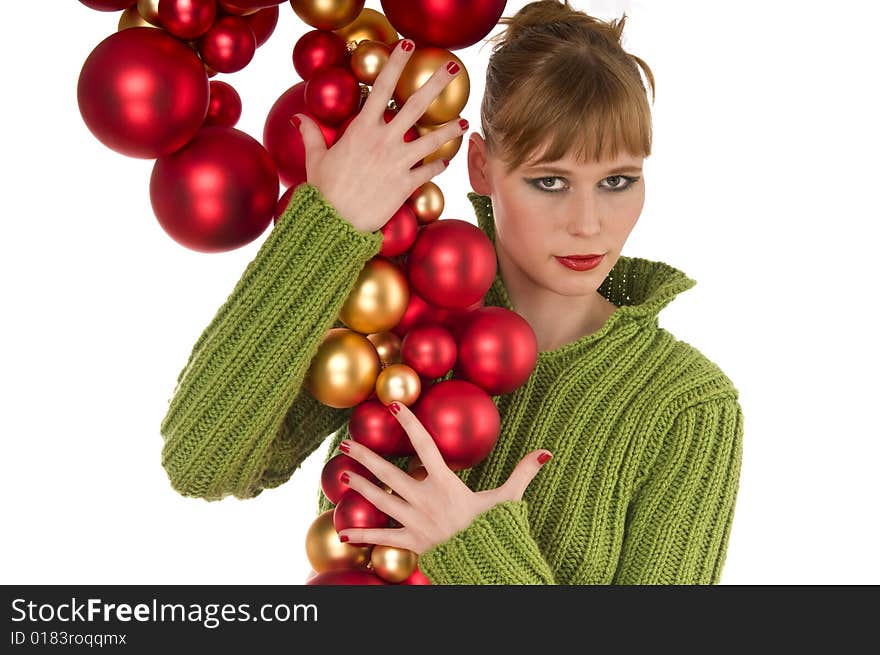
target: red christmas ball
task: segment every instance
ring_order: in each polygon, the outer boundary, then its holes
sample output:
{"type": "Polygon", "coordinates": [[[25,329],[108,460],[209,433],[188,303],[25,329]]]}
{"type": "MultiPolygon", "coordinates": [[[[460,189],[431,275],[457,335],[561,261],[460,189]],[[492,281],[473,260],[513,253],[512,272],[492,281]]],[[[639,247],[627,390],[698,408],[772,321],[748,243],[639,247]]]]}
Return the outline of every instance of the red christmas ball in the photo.
{"type": "Polygon", "coordinates": [[[475,309],[484,306],[484,298],[482,298],[470,306],[465,308],[444,308],[432,306],[431,311],[432,320],[446,328],[453,336],[457,342],[460,330],[475,309]]]}
{"type": "Polygon", "coordinates": [[[217,125],[227,127],[234,127],[240,118],[242,111],[242,104],[240,96],[230,84],[222,81],[210,81],[210,97],[208,111],[204,125],[217,125]]]}
{"type": "Polygon", "coordinates": [[[415,326],[406,334],[401,343],[401,357],[403,362],[415,370],[421,376],[431,379],[441,377],[450,371],[456,362],[457,354],[457,346],[454,338],[447,329],[440,325],[434,324],[415,326]]]}
{"type": "Polygon", "coordinates": [[[393,257],[406,252],[413,244],[418,234],[418,220],[415,213],[408,204],[404,202],[381,229],[383,237],[379,255],[393,257]]]}
{"type": "Polygon", "coordinates": [[[411,441],[398,420],[390,413],[385,405],[379,399],[369,399],[360,403],[355,407],[350,416],[348,429],[352,439],[379,454],[385,456],[405,456],[415,454],[411,441]]]}
{"type": "Polygon", "coordinates": [[[497,442],[500,432],[500,416],[494,401],[483,389],[468,381],[456,379],[450,379],[437,382],[421,394],[412,411],[432,436],[447,465],[451,470],[460,470],[474,466],[485,459],[497,442]]]}
{"type": "Polygon", "coordinates": [[[311,30],[300,37],[293,48],[292,59],[295,70],[304,81],[309,81],[315,71],[322,68],[333,67],[346,68],[349,64],[349,53],[344,40],[334,32],[323,30],[311,30]]]}
{"type": "Polygon", "coordinates": [[[430,580],[417,566],[410,576],[398,584],[411,585],[431,585],[430,580]]]}
{"type": "Polygon", "coordinates": [[[522,385],[534,370],[537,357],[537,341],[535,333],[526,320],[516,313],[501,307],[490,306],[477,309],[467,318],[459,333],[458,344],[459,350],[454,375],[474,383],[491,395],[507,394],[522,385]]]}
{"type": "MultiPolygon", "coordinates": [[[[341,497],[333,512],[333,522],[337,533],[349,528],[362,528],[369,529],[389,527],[391,520],[389,516],[377,508],[354,489],[348,489],[341,497]]],[[[361,542],[356,543],[348,542],[353,546],[364,546],[369,544],[361,542]]]]}
{"type": "Polygon", "coordinates": [[[431,45],[452,50],[460,49],[471,45],[481,40],[495,27],[506,5],[505,0],[382,0],[381,4],[385,15],[394,28],[402,35],[411,39],[420,47],[431,45]]]}
{"type": "Polygon", "coordinates": [[[305,101],[309,111],[324,123],[334,126],[338,125],[354,114],[359,110],[361,97],[360,85],[357,80],[349,70],[341,67],[328,67],[315,70],[305,85],[305,101]]]}
{"type": "Polygon", "coordinates": [[[255,36],[256,46],[259,47],[265,43],[275,30],[279,17],[279,10],[278,6],[272,6],[260,10],[254,13],[243,16],[248,22],[255,36]]]}
{"type": "Polygon", "coordinates": [[[339,569],[322,572],[317,574],[308,580],[305,585],[384,585],[389,584],[370,571],[358,569],[339,569]]]}
{"type": "Polygon", "coordinates": [[[425,301],[416,291],[410,288],[410,294],[407,307],[399,322],[390,330],[395,334],[402,339],[408,332],[411,329],[417,325],[433,321],[430,304],[425,301]]]}
{"type": "Polygon", "coordinates": [[[256,239],[269,224],[278,195],[279,185],[276,167],[263,147],[246,133],[230,127],[209,126],[201,129],[185,147],[171,154],[158,158],[154,164],[150,181],[150,198],[154,212],[162,228],[181,245],[202,252],[220,252],[235,249],[256,239]]]}
{"type": "Polygon", "coordinates": [[[291,186],[284,192],[275,205],[273,221],[276,225],[278,220],[290,203],[292,196],[297,187],[291,186]]]}
{"type": "Polygon", "coordinates": [[[172,34],[182,39],[191,40],[196,39],[205,33],[211,27],[215,20],[217,7],[216,0],[162,0],[158,6],[158,14],[162,27],[172,34]]]}
{"type": "Polygon", "coordinates": [[[100,142],[118,153],[132,157],[151,159],[173,152],[187,143],[201,126],[207,114],[209,97],[209,82],[202,62],[194,51],[184,43],[163,30],[147,27],[132,27],[112,34],[97,45],[83,64],[78,82],[77,95],[80,112],[87,127],[100,142]]]}
{"type": "Polygon", "coordinates": [[[305,153],[301,133],[299,129],[290,124],[289,119],[295,113],[305,114],[314,120],[319,125],[328,148],[332,145],[336,131],[333,127],[323,124],[307,110],[304,98],[305,82],[299,82],[288,89],[275,101],[268,114],[264,125],[263,136],[263,143],[277,165],[281,182],[286,186],[297,186],[306,180],[305,153]]]}
{"type": "Polygon", "coordinates": [[[429,302],[442,308],[465,308],[480,300],[490,288],[496,273],[496,254],[490,238],[476,226],[466,221],[457,219],[445,219],[432,222],[422,227],[407,256],[407,272],[413,288],[429,302]]]}
{"type": "Polygon", "coordinates": [[[320,480],[323,493],[331,503],[337,504],[344,493],[351,488],[342,482],[339,477],[343,471],[352,471],[372,481],[377,481],[376,477],[363,464],[343,453],[339,453],[327,461],[323,467],[320,480]]]}
{"type": "Polygon", "coordinates": [[[209,30],[198,39],[198,48],[204,62],[214,70],[223,73],[231,73],[243,69],[253,58],[256,48],[256,37],[247,20],[240,16],[226,15],[217,19],[209,30]]]}

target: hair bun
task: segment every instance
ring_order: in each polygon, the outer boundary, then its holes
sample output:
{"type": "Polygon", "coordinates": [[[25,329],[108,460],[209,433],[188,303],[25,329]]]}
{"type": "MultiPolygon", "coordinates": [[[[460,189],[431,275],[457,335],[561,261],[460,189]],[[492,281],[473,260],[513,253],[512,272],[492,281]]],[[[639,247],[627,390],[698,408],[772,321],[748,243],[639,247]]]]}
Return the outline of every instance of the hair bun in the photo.
{"type": "Polygon", "coordinates": [[[592,30],[619,45],[623,30],[625,18],[618,22],[606,23],[581,11],[574,9],[568,4],[568,0],[561,2],[557,0],[538,0],[523,6],[514,16],[502,16],[497,23],[507,26],[505,30],[490,39],[497,43],[496,48],[502,47],[518,38],[531,29],[536,28],[544,28],[553,24],[564,24],[592,30]]]}

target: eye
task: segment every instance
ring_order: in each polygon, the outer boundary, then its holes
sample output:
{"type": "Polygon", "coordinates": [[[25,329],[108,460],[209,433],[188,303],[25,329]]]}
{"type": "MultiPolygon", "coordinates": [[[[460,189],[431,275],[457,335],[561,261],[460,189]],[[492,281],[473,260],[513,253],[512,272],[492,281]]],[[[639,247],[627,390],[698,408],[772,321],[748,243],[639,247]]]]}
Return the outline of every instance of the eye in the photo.
{"type": "Polygon", "coordinates": [[[553,181],[560,180],[563,178],[555,176],[546,176],[548,177],[535,178],[527,181],[533,186],[541,191],[554,193],[560,191],[565,187],[556,187],[552,186],[553,181]]]}
{"type": "Polygon", "coordinates": [[[615,181],[609,186],[604,187],[611,191],[617,192],[618,191],[623,191],[631,187],[640,177],[635,177],[620,175],[614,175],[606,178],[604,181],[615,181]],[[626,184],[622,184],[625,180],[626,184]]]}

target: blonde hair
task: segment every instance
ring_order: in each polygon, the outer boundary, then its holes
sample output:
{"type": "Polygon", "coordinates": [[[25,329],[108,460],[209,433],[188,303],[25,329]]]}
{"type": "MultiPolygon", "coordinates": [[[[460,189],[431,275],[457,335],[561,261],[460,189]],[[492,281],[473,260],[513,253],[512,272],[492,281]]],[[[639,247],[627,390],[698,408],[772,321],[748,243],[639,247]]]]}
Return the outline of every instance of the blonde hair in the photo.
{"type": "Polygon", "coordinates": [[[502,16],[498,23],[507,25],[506,30],[486,40],[495,43],[487,68],[485,91],[481,106],[481,123],[488,150],[502,158],[509,173],[533,156],[549,137],[549,146],[539,162],[559,160],[573,148],[578,161],[613,159],[623,150],[635,156],[650,156],[652,138],[651,115],[646,92],[637,65],[645,71],[654,100],[654,80],[648,64],[622,49],[621,38],[627,15],[608,24],[556,0],[540,0],[526,5],[512,17],[502,16]]]}

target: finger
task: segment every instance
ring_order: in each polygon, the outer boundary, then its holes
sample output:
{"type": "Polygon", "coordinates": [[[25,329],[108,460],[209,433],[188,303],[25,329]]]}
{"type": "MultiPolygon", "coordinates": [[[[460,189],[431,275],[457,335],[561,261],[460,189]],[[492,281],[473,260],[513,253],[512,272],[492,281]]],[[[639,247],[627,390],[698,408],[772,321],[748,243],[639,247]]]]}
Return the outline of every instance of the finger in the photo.
{"type": "Polygon", "coordinates": [[[526,488],[548,460],[552,456],[547,450],[537,450],[532,452],[521,460],[517,465],[506,482],[499,489],[502,497],[508,500],[521,500],[526,488]]]}
{"type": "Polygon", "coordinates": [[[412,412],[407,405],[399,401],[397,401],[388,406],[407,433],[419,459],[429,475],[438,475],[449,469],[433,438],[424,426],[412,412]],[[396,406],[397,412],[393,411],[396,406]]]}
{"type": "Polygon", "coordinates": [[[340,449],[354,459],[360,462],[377,477],[379,481],[387,484],[406,501],[413,497],[418,482],[408,475],[398,467],[365,446],[350,439],[345,439],[340,444],[340,449]]]}
{"type": "Polygon", "coordinates": [[[452,79],[462,74],[462,69],[452,75],[447,69],[448,61],[440,66],[432,73],[431,77],[408,98],[391,121],[390,124],[400,129],[400,134],[404,133],[422,117],[427,109],[452,79]]]}
{"type": "Polygon", "coordinates": [[[344,536],[348,538],[347,542],[351,544],[364,543],[378,545],[384,545],[413,550],[411,541],[405,528],[374,528],[370,529],[362,528],[347,528],[339,532],[340,539],[344,536]]]}
{"type": "Polygon", "coordinates": [[[345,471],[349,476],[347,484],[350,488],[355,490],[378,509],[394,519],[404,526],[411,525],[414,519],[415,513],[411,505],[401,498],[387,492],[355,472],[345,471]]]}
{"type": "Polygon", "coordinates": [[[423,159],[434,152],[449,141],[462,136],[466,128],[467,123],[460,123],[462,119],[456,118],[456,119],[404,145],[410,152],[409,156],[410,160],[415,161],[423,159]]]}
{"type": "Polygon", "coordinates": [[[406,39],[401,39],[394,49],[377,77],[363,106],[360,113],[366,114],[368,119],[373,122],[381,120],[395,89],[402,71],[410,57],[411,53],[415,51],[414,47],[408,52],[402,47],[406,39]]]}
{"type": "Polygon", "coordinates": [[[448,162],[440,159],[437,159],[417,167],[411,169],[409,173],[408,183],[413,190],[417,189],[424,184],[445,170],[448,162]]]}
{"type": "Polygon", "coordinates": [[[298,128],[302,139],[306,157],[306,162],[310,162],[319,154],[324,152],[328,149],[321,129],[311,118],[302,113],[298,113],[291,116],[291,123],[296,127],[296,122],[292,119],[296,117],[300,124],[298,128]]]}

